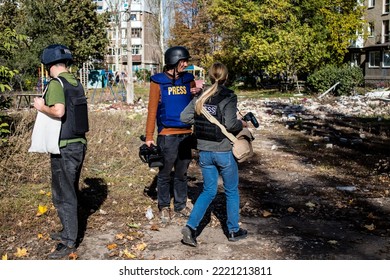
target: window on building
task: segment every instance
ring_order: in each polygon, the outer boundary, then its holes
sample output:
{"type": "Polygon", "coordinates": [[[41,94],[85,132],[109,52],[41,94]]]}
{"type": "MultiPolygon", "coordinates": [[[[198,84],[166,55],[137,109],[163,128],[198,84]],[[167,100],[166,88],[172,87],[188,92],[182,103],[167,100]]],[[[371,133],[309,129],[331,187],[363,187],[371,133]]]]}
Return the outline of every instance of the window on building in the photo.
{"type": "Polygon", "coordinates": [[[383,9],[384,13],[389,13],[390,9],[389,11],[390,0],[386,0],[384,1],[384,5],[383,9]]]}
{"type": "Polygon", "coordinates": [[[375,27],[374,22],[369,22],[368,25],[368,36],[370,37],[374,37],[375,35],[375,27]]]}
{"type": "Polygon", "coordinates": [[[390,52],[389,50],[385,50],[387,51],[384,51],[383,56],[383,67],[390,67],[390,52]]]}
{"type": "Polygon", "coordinates": [[[141,45],[132,45],[132,53],[133,55],[137,55],[141,53],[141,45]]]}
{"type": "Polygon", "coordinates": [[[132,21],[136,21],[137,20],[136,15],[137,14],[131,14],[130,17],[131,22],[132,21]]]}
{"type": "MultiPolygon", "coordinates": [[[[117,51],[116,53],[116,48],[109,48],[109,55],[113,55],[112,56],[116,55],[117,51]]],[[[118,54],[120,54],[120,50],[118,48],[118,54]]]]}
{"type": "Polygon", "coordinates": [[[358,53],[352,53],[351,58],[351,66],[355,66],[358,67],[360,63],[359,64],[360,58],[360,54],[358,53]]]}
{"type": "Polygon", "coordinates": [[[369,67],[379,67],[380,65],[380,51],[373,51],[369,52],[369,67]]]}
{"type": "Polygon", "coordinates": [[[389,42],[390,28],[389,23],[390,25],[390,21],[388,20],[384,20],[383,23],[383,29],[382,27],[383,33],[383,43],[389,42]]]}
{"type": "Polygon", "coordinates": [[[141,38],[141,37],[142,31],[141,33],[141,28],[132,28],[132,38],[141,38]]]}
{"type": "Polygon", "coordinates": [[[371,8],[375,6],[375,0],[368,0],[368,8],[371,8]]]}

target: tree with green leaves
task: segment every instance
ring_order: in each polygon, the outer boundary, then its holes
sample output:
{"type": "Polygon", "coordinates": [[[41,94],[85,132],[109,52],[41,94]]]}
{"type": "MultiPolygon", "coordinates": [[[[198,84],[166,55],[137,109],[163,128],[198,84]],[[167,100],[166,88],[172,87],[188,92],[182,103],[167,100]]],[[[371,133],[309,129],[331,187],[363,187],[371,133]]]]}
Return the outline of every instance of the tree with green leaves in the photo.
{"type": "Polygon", "coordinates": [[[213,36],[209,27],[210,23],[207,13],[207,1],[203,0],[180,0],[175,3],[174,25],[170,31],[170,37],[168,41],[168,46],[181,45],[187,47],[190,52],[192,58],[191,60],[193,64],[204,66],[210,66],[212,62],[208,64],[207,59],[211,51],[212,44],[210,43],[213,36]]]}
{"type": "MultiPolygon", "coordinates": [[[[10,81],[18,72],[10,68],[5,65],[8,57],[12,54],[13,50],[18,48],[20,42],[24,40],[25,36],[17,33],[16,31],[9,28],[5,28],[2,32],[0,29],[0,38],[3,38],[0,42],[0,108],[1,110],[7,107],[8,102],[8,98],[2,94],[7,91],[11,90],[10,81]]],[[[0,112],[0,143],[5,141],[4,138],[9,132],[8,125],[6,122],[3,122],[3,117],[0,112]]]]}
{"type": "MultiPolygon", "coordinates": [[[[24,41],[12,56],[7,60],[8,65],[13,65],[20,73],[14,77],[20,81],[20,89],[31,87],[36,81],[38,77],[38,69],[40,66],[40,55],[43,49],[49,45],[55,43],[67,45],[71,50],[75,59],[75,64],[80,67],[82,63],[92,60],[97,61],[101,61],[105,55],[108,44],[108,40],[106,30],[107,14],[97,14],[96,9],[96,4],[89,0],[71,0],[67,1],[59,0],[43,0],[39,1],[31,0],[23,0],[17,1],[16,7],[13,0],[4,0],[3,5],[7,7],[6,11],[0,10],[0,22],[6,21],[13,26],[16,31],[21,34],[26,34],[28,39],[24,41]],[[9,11],[14,14],[12,20],[9,19],[9,11]]],[[[0,31],[4,30],[5,26],[0,25],[0,31]]]]}
{"type": "MultiPolygon", "coordinates": [[[[221,60],[228,66],[231,73],[236,74],[253,73],[263,71],[273,75],[283,73],[288,76],[297,75],[307,73],[327,64],[341,65],[351,40],[356,39],[356,32],[362,25],[362,19],[363,7],[359,5],[356,0],[260,0],[245,1],[225,0],[204,0],[196,2],[205,8],[207,22],[203,24],[209,28],[214,35],[208,42],[211,46],[213,60],[221,60]]],[[[183,30],[187,33],[185,27],[191,27],[187,22],[177,21],[178,26],[174,29],[183,30]]],[[[190,36],[187,44],[196,46],[196,39],[190,36]]],[[[176,36],[175,40],[184,36],[176,36]]],[[[181,2],[192,2],[183,0],[181,2]]]]}

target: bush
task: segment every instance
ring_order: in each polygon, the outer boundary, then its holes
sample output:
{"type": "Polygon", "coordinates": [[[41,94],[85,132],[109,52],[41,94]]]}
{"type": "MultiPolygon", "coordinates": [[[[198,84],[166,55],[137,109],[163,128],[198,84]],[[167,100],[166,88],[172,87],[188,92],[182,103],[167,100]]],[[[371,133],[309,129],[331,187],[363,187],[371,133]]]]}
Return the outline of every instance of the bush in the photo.
{"type": "Polygon", "coordinates": [[[310,90],[316,93],[324,92],[338,82],[340,84],[335,88],[334,93],[336,95],[349,95],[353,92],[354,88],[362,84],[364,80],[363,72],[361,68],[357,67],[352,67],[346,64],[344,66],[338,67],[332,65],[328,65],[310,75],[307,80],[307,85],[310,90]]]}
{"type": "Polygon", "coordinates": [[[146,82],[150,80],[151,72],[150,70],[144,69],[139,69],[141,70],[137,70],[135,73],[138,81],[141,81],[146,82]]]}

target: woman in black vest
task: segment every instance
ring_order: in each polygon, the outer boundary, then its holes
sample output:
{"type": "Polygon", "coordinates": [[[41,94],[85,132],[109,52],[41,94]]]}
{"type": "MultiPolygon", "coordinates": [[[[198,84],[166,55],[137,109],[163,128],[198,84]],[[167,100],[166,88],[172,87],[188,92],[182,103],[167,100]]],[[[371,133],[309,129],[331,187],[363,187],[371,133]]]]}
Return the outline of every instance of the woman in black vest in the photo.
{"type": "Polygon", "coordinates": [[[208,89],[198,98],[194,98],[181,114],[181,121],[194,125],[194,130],[197,140],[197,148],[199,151],[199,163],[201,168],[204,181],[204,187],[202,192],[196,201],[186,225],[182,230],[183,238],[182,242],[187,245],[193,246],[197,246],[196,236],[198,235],[196,231],[207,209],[217,194],[218,182],[219,174],[222,177],[226,196],[227,219],[228,241],[235,241],[247,237],[247,230],[239,228],[239,199],[238,182],[239,180],[237,163],[232,153],[232,145],[228,138],[222,133],[219,127],[209,122],[201,113],[202,107],[206,108],[209,113],[220,121],[226,128],[230,132],[237,135],[247,123],[237,118],[237,97],[232,90],[224,86],[228,76],[228,70],[224,64],[217,62],[210,67],[209,74],[212,86],[208,89]]]}

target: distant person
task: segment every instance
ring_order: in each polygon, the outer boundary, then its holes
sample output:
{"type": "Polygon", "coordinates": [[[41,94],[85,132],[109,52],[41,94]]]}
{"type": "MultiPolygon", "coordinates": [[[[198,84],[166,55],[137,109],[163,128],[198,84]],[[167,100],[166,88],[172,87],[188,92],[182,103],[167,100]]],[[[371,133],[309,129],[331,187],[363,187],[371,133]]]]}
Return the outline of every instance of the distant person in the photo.
{"type": "Polygon", "coordinates": [[[237,163],[232,153],[232,145],[229,139],[225,136],[217,125],[213,124],[205,118],[201,112],[203,107],[233,134],[237,134],[247,125],[246,122],[237,118],[237,97],[232,90],[228,89],[224,85],[228,77],[228,70],[224,64],[217,62],[210,67],[209,74],[212,86],[199,96],[194,98],[181,114],[181,120],[185,123],[194,125],[194,131],[197,141],[197,147],[199,151],[199,164],[202,172],[204,183],[203,189],[195,203],[186,225],[181,231],[183,236],[182,242],[187,245],[197,247],[197,229],[207,210],[217,193],[219,174],[222,177],[226,198],[228,241],[235,241],[247,237],[247,231],[239,227],[239,206],[240,200],[238,186],[239,179],[237,163]]]}
{"type": "Polygon", "coordinates": [[[48,259],[61,259],[76,251],[78,232],[78,201],[77,196],[79,185],[79,180],[85,156],[87,142],[85,134],[88,130],[88,124],[87,103],[83,87],[79,81],[72,74],[68,72],[67,67],[72,63],[73,59],[71,52],[66,46],[60,45],[51,45],[44,49],[41,58],[42,65],[44,64],[51,79],[47,86],[47,91],[43,98],[37,97],[34,100],[34,107],[39,111],[53,118],[61,119],[61,131],[59,137],[59,142],[60,154],[51,154],[52,200],[57,212],[62,225],[62,230],[51,234],[51,239],[59,241],[54,252],[48,255],[48,259]]]}
{"type": "Polygon", "coordinates": [[[120,76],[119,72],[116,72],[115,77],[115,84],[117,85],[120,81],[120,76]]]}
{"type": "Polygon", "coordinates": [[[164,58],[165,64],[163,72],[151,76],[147,121],[146,122],[146,146],[155,145],[154,138],[154,132],[157,123],[157,145],[162,149],[162,153],[164,157],[164,166],[159,168],[159,172],[157,176],[157,198],[161,221],[164,225],[169,222],[173,215],[171,212],[171,174],[173,169],[173,209],[175,214],[182,216],[188,217],[190,210],[186,207],[187,197],[187,169],[192,158],[191,145],[192,126],[180,121],[180,113],[189,103],[195,94],[201,90],[196,87],[193,75],[184,71],[187,66],[190,55],[187,49],[181,46],[170,47],[165,53],[164,58]]]}

